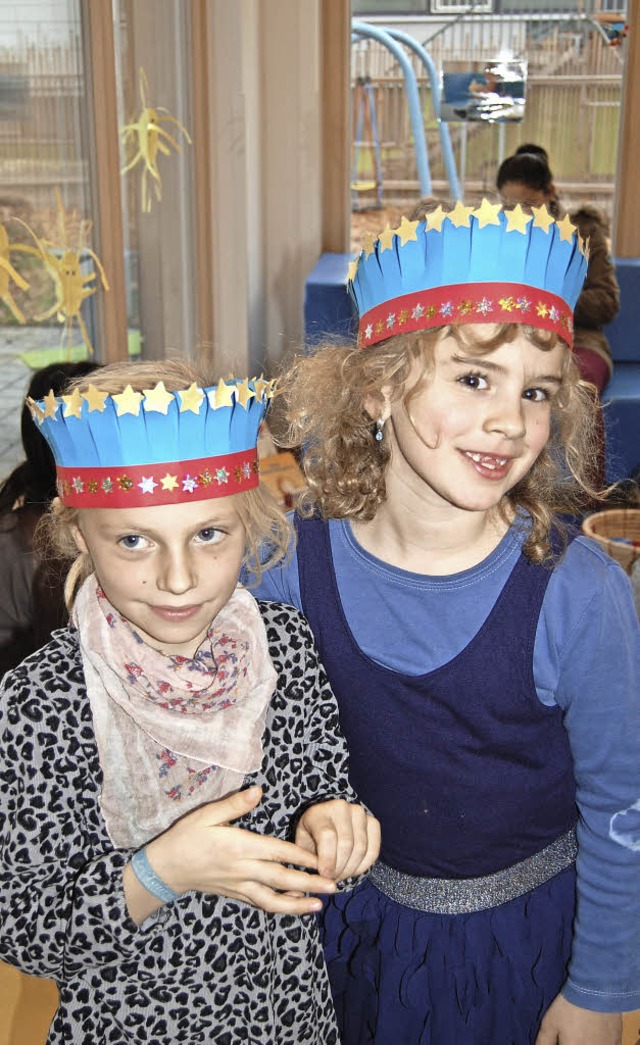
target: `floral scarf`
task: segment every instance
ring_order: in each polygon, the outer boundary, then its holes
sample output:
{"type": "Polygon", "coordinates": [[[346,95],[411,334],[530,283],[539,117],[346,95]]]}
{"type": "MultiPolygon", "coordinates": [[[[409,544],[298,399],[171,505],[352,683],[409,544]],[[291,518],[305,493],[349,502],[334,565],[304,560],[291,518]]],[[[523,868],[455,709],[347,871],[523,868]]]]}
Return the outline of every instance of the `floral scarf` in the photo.
{"type": "Polygon", "coordinates": [[[100,804],[111,840],[120,847],[138,847],[157,835],[187,811],[238,790],[246,774],[258,770],[262,760],[262,739],[267,709],[278,678],[270,660],[263,621],[254,598],[239,585],[225,607],[217,614],[206,637],[193,658],[161,653],[145,643],[125,618],[109,603],[93,575],[84,582],[73,606],[72,621],[78,631],[89,700],[91,705],[103,778],[100,804]]]}

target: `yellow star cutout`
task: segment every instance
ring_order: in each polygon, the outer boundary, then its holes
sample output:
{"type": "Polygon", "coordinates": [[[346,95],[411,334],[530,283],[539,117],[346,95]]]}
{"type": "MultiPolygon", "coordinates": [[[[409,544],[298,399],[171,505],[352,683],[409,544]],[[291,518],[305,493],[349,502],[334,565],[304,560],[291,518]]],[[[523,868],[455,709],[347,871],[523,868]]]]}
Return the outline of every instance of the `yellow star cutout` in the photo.
{"type": "Polygon", "coordinates": [[[554,224],[555,220],[549,212],[545,204],[539,207],[533,206],[531,208],[534,215],[533,228],[537,227],[541,228],[548,234],[550,226],[554,224]]]}
{"type": "Polygon", "coordinates": [[[403,215],[400,225],[392,231],[400,238],[401,247],[411,240],[417,241],[417,233],[416,231],[419,224],[418,220],[414,221],[410,221],[403,215]]]}
{"type": "Polygon", "coordinates": [[[171,491],[175,489],[178,485],[177,476],[168,474],[161,479],[161,486],[163,490],[167,491],[171,491]]]}
{"type": "Polygon", "coordinates": [[[33,419],[37,421],[40,426],[45,418],[45,413],[38,404],[37,402],[30,397],[27,397],[26,402],[33,419]]]}
{"type": "Polygon", "coordinates": [[[569,216],[567,213],[562,220],[557,222],[557,225],[560,231],[560,239],[569,242],[571,242],[573,235],[576,231],[576,226],[572,224],[569,216]]]}
{"type": "Polygon", "coordinates": [[[428,230],[434,229],[440,232],[442,228],[442,223],[447,215],[440,204],[436,209],[425,215],[426,226],[428,230]]]}
{"type": "Polygon", "coordinates": [[[64,413],[65,417],[73,416],[80,418],[82,409],[83,401],[78,389],[76,388],[71,395],[63,395],[62,398],[65,404],[64,413]]]}
{"type": "Polygon", "coordinates": [[[155,385],[153,389],[143,389],[145,399],[143,405],[145,412],[158,412],[167,415],[169,404],[176,399],[174,395],[166,390],[164,382],[160,381],[155,385]]]}
{"type": "Polygon", "coordinates": [[[53,390],[50,390],[48,394],[44,398],[44,402],[46,405],[44,415],[46,417],[54,418],[59,405],[53,390]]]}
{"type": "Polygon", "coordinates": [[[533,216],[524,211],[519,203],[511,210],[504,210],[507,221],[506,232],[517,231],[526,236],[527,226],[533,219],[533,216]]]}
{"type": "Polygon", "coordinates": [[[268,387],[266,393],[266,398],[271,399],[277,394],[278,390],[278,378],[273,378],[268,383],[268,387]]]}
{"type": "Polygon", "coordinates": [[[252,397],[255,397],[255,392],[249,387],[248,380],[244,379],[243,381],[238,383],[236,387],[236,399],[246,410],[248,402],[252,397]]]}
{"type": "Polygon", "coordinates": [[[127,385],[123,393],[112,395],[112,400],[116,403],[117,411],[117,416],[121,416],[125,414],[131,414],[138,417],[140,407],[140,403],[143,397],[142,394],[133,390],[131,385],[127,385]]]}
{"type": "Polygon", "coordinates": [[[256,398],[260,401],[262,401],[265,391],[268,386],[268,382],[264,380],[262,373],[259,378],[254,380],[254,385],[256,398]]]}
{"type": "Polygon", "coordinates": [[[367,258],[374,252],[375,246],[375,239],[374,235],[370,231],[365,235],[364,248],[365,258],[367,258]]]}
{"type": "Polygon", "coordinates": [[[105,408],[105,402],[108,397],[108,393],[99,391],[94,385],[90,383],[86,391],[82,393],[82,396],[88,404],[89,412],[97,410],[100,412],[104,412],[105,408]]]}
{"type": "Polygon", "coordinates": [[[500,223],[498,215],[501,209],[501,204],[491,204],[488,199],[483,198],[481,206],[472,212],[478,221],[480,228],[484,228],[488,224],[499,225],[500,223]]]}
{"type": "Polygon", "coordinates": [[[234,401],[234,393],[235,385],[229,385],[221,378],[215,390],[214,399],[215,400],[212,404],[214,410],[221,407],[232,406],[234,401]]]}
{"type": "Polygon", "coordinates": [[[355,258],[349,263],[347,279],[348,282],[353,282],[357,271],[358,265],[358,258],[355,258]]]}
{"type": "Polygon", "coordinates": [[[205,395],[195,382],[186,390],[180,391],[177,394],[181,397],[180,412],[192,411],[195,415],[199,413],[200,407],[205,395]]]}
{"type": "Polygon", "coordinates": [[[389,221],[379,237],[380,248],[380,252],[383,252],[388,249],[391,249],[393,245],[393,237],[394,233],[391,229],[389,221]]]}
{"type": "Polygon", "coordinates": [[[469,228],[471,215],[474,209],[470,206],[465,206],[462,201],[458,200],[454,209],[447,216],[452,223],[456,228],[464,226],[469,228]]]}

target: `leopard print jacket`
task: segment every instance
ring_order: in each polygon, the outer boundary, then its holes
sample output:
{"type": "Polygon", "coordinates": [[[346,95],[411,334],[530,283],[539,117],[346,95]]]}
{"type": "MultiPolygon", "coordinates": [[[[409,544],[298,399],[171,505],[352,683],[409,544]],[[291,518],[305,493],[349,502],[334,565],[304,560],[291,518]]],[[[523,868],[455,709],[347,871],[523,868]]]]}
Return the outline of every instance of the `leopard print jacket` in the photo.
{"type": "MultiPolygon", "coordinates": [[[[273,915],[238,901],[202,893],[188,892],[137,927],[127,914],[121,875],[132,852],[112,847],[99,808],[101,772],[76,633],[64,629],[5,678],[0,693],[0,957],[26,973],[55,979],[61,999],[48,1036],[49,1045],[123,1043],[235,1045],[337,1045],[338,1037],[325,968],[314,916],[273,915]]],[[[245,780],[263,786],[264,800],[238,825],[269,835],[291,839],[292,824],[303,807],[326,798],[356,799],[348,784],[345,746],[339,730],[336,704],[319,662],[307,624],[294,608],[261,601],[270,650],[279,679],[267,719],[262,769],[245,780]]]]}

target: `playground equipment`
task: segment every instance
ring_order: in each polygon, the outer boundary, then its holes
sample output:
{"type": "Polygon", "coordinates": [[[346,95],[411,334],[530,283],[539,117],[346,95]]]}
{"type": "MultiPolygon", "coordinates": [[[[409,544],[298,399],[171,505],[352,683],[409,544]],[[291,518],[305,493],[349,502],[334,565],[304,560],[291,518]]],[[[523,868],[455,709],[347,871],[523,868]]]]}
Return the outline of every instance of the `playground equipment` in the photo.
{"type": "Polygon", "coordinates": [[[375,190],[377,207],[382,206],[382,174],[380,150],[375,107],[374,87],[369,77],[359,77],[356,82],[353,97],[353,105],[355,128],[351,187],[352,197],[352,211],[361,209],[358,194],[362,192],[369,193],[375,190]],[[373,180],[363,179],[363,153],[369,152],[371,166],[375,176],[373,180]]]}
{"type": "Polygon", "coordinates": [[[407,34],[398,30],[384,30],[365,22],[353,19],[352,24],[353,39],[369,38],[377,41],[387,48],[398,62],[405,78],[405,88],[414,143],[420,192],[422,196],[432,195],[432,186],[422,112],[416,77],[412,66],[401,44],[414,51],[426,68],[430,83],[434,111],[437,119],[441,145],[451,198],[456,200],[462,198],[458,180],[448,125],[439,120],[440,96],[440,87],[438,75],[434,64],[422,45],[407,34]]]}

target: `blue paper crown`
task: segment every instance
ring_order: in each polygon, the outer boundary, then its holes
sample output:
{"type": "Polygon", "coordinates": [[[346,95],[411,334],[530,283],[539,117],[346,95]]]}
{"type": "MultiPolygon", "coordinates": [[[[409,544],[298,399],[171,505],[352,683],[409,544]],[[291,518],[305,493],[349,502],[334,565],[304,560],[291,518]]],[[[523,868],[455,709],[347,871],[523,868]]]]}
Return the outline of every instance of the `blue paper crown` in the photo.
{"type": "Polygon", "coordinates": [[[121,394],[110,395],[89,384],[86,390],[58,397],[51,392],[40,402],[27,400],[33,418],[52,450],[57,466],[59,494],[64,503],[76,507],[120,507],[181,502],[234,494],[258,485],[257,441],[260,424],[273,393],[273,382],[261,378],[252,380],[220,380],[218,385],[202,389],[194,383],[187,389],[169,393],[162,382],[140,394],[129,385],[121,394]]]}
{"type": "Polygon", "coordinates": [[[573,310],[587,271],[587,248],[568,216],[557,222],[544,205],[525,212],[519,204],[510,210],[484,199],[477,210],[460,202],[447,214],[440,205],[422,221],[408,221],[404,216],[398,228],[392,230],[389,225],[376,241],[371,235],[349,269],[349,288],[359,312],[358,343],[365,348],[393,335],[456,323],[521,323],[554,331],[571,346],[573,338],[573,310]]]}

